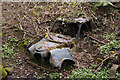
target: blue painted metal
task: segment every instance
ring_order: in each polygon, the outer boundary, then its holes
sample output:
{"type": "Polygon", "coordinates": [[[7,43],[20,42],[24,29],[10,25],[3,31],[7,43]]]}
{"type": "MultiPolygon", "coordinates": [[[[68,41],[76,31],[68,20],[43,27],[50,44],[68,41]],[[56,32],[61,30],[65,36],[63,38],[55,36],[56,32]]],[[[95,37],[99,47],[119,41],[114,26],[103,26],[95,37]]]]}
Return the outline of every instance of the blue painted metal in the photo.
{"type": "Polygon", "coordinates": [[[61,48],[57,48],[55,47],[60,46],[62,42],[63,42],[67,43],[68,42],[73,42],[71,41],[75,39],[68,36],[65,36],[63,35],[50,33],[52,39],[48,39],[44,38],[42,39],[38,42],[34,44],[30,47],[29,46],[29,50],[33,56],[36,54],[40,54],[41,58],[43,58],[40,60],[44,61],[45,60],[41,60],[45,58],[43,57],[46,57],[46,54],[50,53],[50,57],[49,61],[53,67],[57,67],[61,68],[62,62],[65,60],[70,60],[74,62],[75,61],[71,54],[72,54],[72,52],[69,47],[61,48]],[[60,42],[61,42],[61,43],[56,43],[52,41],[60,42]]]}
{"type": "MultiPolygon", "coordinates": [[[[35,54],[39,54],[40,56],[40,61],[46,61],[42,59],[47,59],[44,57],[49,57],[48,61],[53,67],[57,67],[61,68],[62,67],[62,63],[66,60],[71,60],[69,61],[75,62],[75,60],[73,56],[72,55],[73,53],[69,47],[64,47],[60,48],[56,47],[61,45],[61,43],[67,43],[71,42],[72,43],[76,38],[72,38],[72,37],[60,34],[52,33],[50,32],[49,34],[50,38],[43,38],[38,42],[34,44],[30,47],[29,46],[29,50],[34,57],[35,54]]],[[[79,29],[77,34],[77,40],[79,37],[82,24],[88,21],[90,21],[90,19],[88,18],[77,18],[75,19],[74,19],[70,22],[75,22],[76,24],[76,22],[80,24],[78,27],[79,27],[79,29]]],[[[52,31],[53,27],[54,29],[55,23],[58,21],[62,21],[67,19],[63,19],[61,18],[55,21],[54,22],[51,29],[49,30],[52,31]]]]}

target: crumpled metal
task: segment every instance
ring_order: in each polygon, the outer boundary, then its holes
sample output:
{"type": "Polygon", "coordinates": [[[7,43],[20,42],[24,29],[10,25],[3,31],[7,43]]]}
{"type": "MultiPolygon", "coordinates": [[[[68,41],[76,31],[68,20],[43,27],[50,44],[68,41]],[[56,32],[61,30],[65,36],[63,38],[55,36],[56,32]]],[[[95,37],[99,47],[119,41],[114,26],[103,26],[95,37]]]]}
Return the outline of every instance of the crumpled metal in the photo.
{"type": "MultiPolygon", "coordinates": [[[[81,17],[79,18],[71,19],[70,22],[73,23],[79,23],[78,25],[79,29],[77,34],[77,38],[73,38],[72,37],[60,34],[58,34],[50,32],[48,37],[47,38],[43,38],[38,42],[34,44],[30,47],[29,46],[29,50],[34,57],[37,57],[39,53],[40,58],[39,56],[37,59],[38,61],[38,58],[41,63],[42,63],[42,62],[47,64],[48,63],[42,61],[47,61],[43,59],[47,59],[49,63],[50,63],[52,67],[57,67],[61,68],[64,61],[67,60],[72,61],[70,62],[75,62],[75,60],[73,56],[72,57],[73,52],[71,50],[68,46],[64,46],[60,47],[58,46],[61,46],[62,42],[64,45],[64,43],[68,43],[70,42],[72,43],[75,39],[79,39],[78,38],[79,37],[82,24],[87,22],[91,20],[91,18],[85,18],[81,17]],[[37,54],[36,56],[34,55],[37,54]]],[[[54,27],[56,22],[58,21],[67,21],[67,19],[62,18],[58,18],[58,20],[56,21],[55,20],[50,30],[51,32],[54,27]]]]}
{"type": "MultiPolygon", "coordinates": [[[[93,18],[87,17],[78,17],[80,18],[75,18],[68,21],[72,22],[76,23],[76,22],[80,23],[84,23],[91,20],[93,18]]],[[[65,18],[58,18],[58,21],[67,21],[67,19],[65,18]]]]}
{"type": "Polygon", "coordinates": [[[73,63],[75,61],[73,57],[72,58],[72,53],[70,49],[71,48],[63,48],[61,49],[57,48],[53,50],[50,50],[51,56],[49,62],[53,65],[51,66],[59,67],[60,68],[63,62],[63,61],[68,60],[72,61],[73,63]]]}
{"type": "MultiPolygon", "coordinates": [[[[41,39],[41,40],[30,47],[29,46],[29,50],[33,56],[36,54],[41,54],[39,55],[43,58],[42,59],[44,59],[44,57],[48,57],[45,55],[50,54],[50,57],[49,62],[52,66],[53,67],[57,67],[61,68],[61,66],[63,62],[63,61],[68,60],[72,61],[73,63],[75,61],[72,55],[72,52],[69,47],[57,48],[57,47],[61,45],[61,43],[64,43],[70,42],[75,39],[68,36],[60,35],[61,34],[50,33],[51,38],[54,38],[52,39],[47,39],[45,38],[41,39]],[[56,43],[57,41],[58,43],[56,43]],[[62,42],[60,43],[58,42],[62,42]]],[[[45,60],[41,60],[43,61],[45,60]]]]}

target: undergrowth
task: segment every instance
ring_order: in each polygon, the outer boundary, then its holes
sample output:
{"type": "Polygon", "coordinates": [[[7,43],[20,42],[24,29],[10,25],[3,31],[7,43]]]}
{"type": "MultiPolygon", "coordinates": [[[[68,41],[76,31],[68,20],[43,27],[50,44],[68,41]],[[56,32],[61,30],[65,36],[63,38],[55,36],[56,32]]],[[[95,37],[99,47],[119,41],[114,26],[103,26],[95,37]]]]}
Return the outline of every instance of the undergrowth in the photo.
{"type": "Polygon", "coordinates": [[[2,52],[1,56],[4,58],[9,58],[14,52],[14,47],[15,43],[19,41],[18,39],[14,37],[13,38],[9,37],[11,38],[8,38],[9,43],[8,41],[7,43],[3,45],[1,50],[2,52]]]}
{"type": "Polygon", "coordinates": [[[95,69],[92,69],[82,68],[78,70],[76,68],[73,72],[72,70],[72,75],[69,76],[69,78],[105,78],[109,77],[110,70],[104,70],[101,68],[99,68],[94,74],[95,69]]]}
{"type": "Polygon", "coordinates": [[[108,69],[103,69],[100,67],[95,73],[95,69],[82,68],[73,70],[70,75],[69,73],[68,76],[65,77],[62,73],[53,73],[45,74],[48,76],[53,79],[62,78],[69,78],[70,79],[77,78],[81,79],[79,78],[90,78],[94,79],[101,78],[105,78],[109,77],[110,70],[108,69]]]}
{"type": "Polygon", "coordinates": [[[118,40],[115,40],[111,41],[107,44],[100,47],[100,53],[102,54],[106,54],[110,52],[111,51],[118,51],[120,48],[120,40],[116,41],[118,40]]]}

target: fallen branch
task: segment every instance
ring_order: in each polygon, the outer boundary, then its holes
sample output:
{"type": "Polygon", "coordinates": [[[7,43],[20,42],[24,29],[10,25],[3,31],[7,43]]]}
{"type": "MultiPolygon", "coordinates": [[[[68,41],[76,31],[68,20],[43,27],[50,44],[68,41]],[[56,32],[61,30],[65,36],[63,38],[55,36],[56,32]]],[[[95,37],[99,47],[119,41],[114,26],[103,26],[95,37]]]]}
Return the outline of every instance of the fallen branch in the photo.
{"type": "Polygon", "coordinates": [[[41,68],[39,69],[43,70],[51,72],[55,72],[59,70],[55,69],[48,69],[38,65],[28,60],[25,60],[26,62],[34,66],[34,67],[41,68]]]}
{"type": "Polygon", "coordinates": [[[120,53],[118,52],[116,52],[116,53],[110,56],[109,56],[103,60],[99,66],[96,70],[95,73],[101,66],[102,68],[103,63],[110,58],[115,56],[120,53]]]}
{"type": "Polygon", "coordinates": [[[112,5],[112,7],[116,9],[120,9],[120,6],[112,5]]]}
{"type": "Polygon", "coordinates": [[[89,37],[94,40],[102,44],[106,45],[106,43],[97,39],[92,36],[88,35],[91,33],[85,33],[86,36],[89,37]]]}

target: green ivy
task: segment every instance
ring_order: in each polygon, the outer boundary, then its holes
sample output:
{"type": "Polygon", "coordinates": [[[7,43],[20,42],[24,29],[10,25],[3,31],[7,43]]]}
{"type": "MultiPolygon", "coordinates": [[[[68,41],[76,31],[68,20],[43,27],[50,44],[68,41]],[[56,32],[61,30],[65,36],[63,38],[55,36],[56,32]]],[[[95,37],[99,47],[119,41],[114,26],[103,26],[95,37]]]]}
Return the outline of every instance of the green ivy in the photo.
{"type": "Polygon", "coordinates": [[[100,67],[94,74],[95,69],[92,69],[82,68],[78,70],[76,68],[73,72],[72,70],[72,75],[69,76],[69,78],[107,78],[109,75],[110,71],[108,70],[102,70],[100,67]]]}
{"type": "Polygon", "coordinates": [[[109,51],[115,50],[119,50],[120,48],[120,40],[116,41],[117,40],[112,40],[114,41],[111,41],[106,45],[101,46],[99,49],[100,49],[100,53],[102,54],[107,53],[105,54],[109,53],[109,51]]]}
{"type": "Polygon", "coordinates": [[[13,54],[13,47],[11,48],[9,43],[5,43],[7,44],[3,45],[1,50],[2,52],[1,56],[4,58],[9,58],[10,55],[13,54]]]}
{"type": "Polygon", "coordinates": [[[106,34],[104,36],[103,34],[103,39],[114,39],[117,38],[113,35],[110,35],[106,34]]]}
{"type": "MultiPolygon", "coordinates": [[[[109,77],[110,70],[109,69],[105,70],[107,69],[102,69],[101,67],[95,72],[94,73],[95,69],[91,68],[91,69],[86,68],[82,68],[78,69],[80,70],[76,69],[71,72],[71,74],[67,74],[67,77],[66,78],[72,79],[75,78],[90,78],[94,79],[101,78],[105,78],[109,77]]],[[[46,75],[53,79],[61,78],[65,78],[65,75],[64,77],[63,73],[50,73],[46,74],[46,75]]],[[[91,67],[92,67],[92,66],[91,65],[91,67]]],[[[93,65],[93,67],[94,67],[94,66],[93,65]]]]}
{"type": "Polygon", "coordinates": [[[48,73],[50,74],[46,74],[51,78],[54,79],[59,78],[63,78],[64,75],[61,73],[48,73]]]}
{"type": "Polygon", "coordinates": [[[11,38],[11,37],[7,39],[11,42],[18,42],[19,40],[15,37],[11,38]]]}
{"type": "Polygon", "coordinates": [[[94,7],[98,7],[103,6],[114,5],[112,3],[105,0],[104,1],[96,2],[92,5],[94,5],[94,7]]]}

